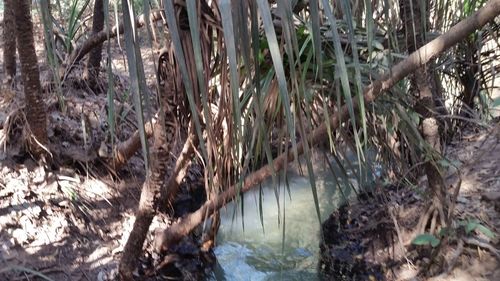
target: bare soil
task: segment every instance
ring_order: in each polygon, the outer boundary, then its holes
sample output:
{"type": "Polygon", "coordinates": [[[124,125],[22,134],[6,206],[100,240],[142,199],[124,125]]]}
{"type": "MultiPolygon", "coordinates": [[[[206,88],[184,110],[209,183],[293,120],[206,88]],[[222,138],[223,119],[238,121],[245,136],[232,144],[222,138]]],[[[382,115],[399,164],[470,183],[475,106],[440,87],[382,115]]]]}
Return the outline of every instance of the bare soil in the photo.
{"type": "MultiPolygon", "coordinates": [[[[56,85],[51,84],[50,71],[46,65],[41,32],[36,32],[35,39],[41,74],[41,80],[47,99],[50,150],[53,157],[49,164],[35,162],[25,151],[23,140],[24,110],[23,92],[19,74],[13,88],[8,85],[0,85],[0,280],[115,280],[117,272],[118,263],[134,221],[134,212],[138,204],[144,176],[144,166],[140,152],[135,154],[120,171],[115,171],[107,165],[112,149],[107,120],[108,108],[106,94],[108,83],[106,73],[102,70],[99,86],[102,92],[95,92],[80,81],[82,67],[77,67],[62,88],[64,104],[58,98],[56,85]]],[[[151,280],[165,280],[169,278],[184,280],[197,280],[205,273],[206,265],[214,260],[211,251],[200,253],[196,234],[189,237],[170,253],[160,257],[152,252],[153,231],[149,232],[145,245],[146,250],[135,275],[151,280]]],[[[136,119],[129,90],[126,61],[124,53],[117,41],[112,41],[112,58],[114,78],[116,126],[114,144],[127,139],[136,129],[136,119]]],[[[198,206],[205,200],[202,177],[199,173],[200,167],[195,164],[182,184],[182,191],[170,209],[170,217],[178,217],[198,206]]],[[[155,53],[147,46],[142,49],[147,83],[151,91],[155,91],[155,53]]],[[[162,214],[153,220],[150,230],[163,229],[172,221],[162,214]]],[[[0,69],[0,80],[4,70],[0,69]]],[[[0,51],[0,63],[3,55],[0,51]]]]}

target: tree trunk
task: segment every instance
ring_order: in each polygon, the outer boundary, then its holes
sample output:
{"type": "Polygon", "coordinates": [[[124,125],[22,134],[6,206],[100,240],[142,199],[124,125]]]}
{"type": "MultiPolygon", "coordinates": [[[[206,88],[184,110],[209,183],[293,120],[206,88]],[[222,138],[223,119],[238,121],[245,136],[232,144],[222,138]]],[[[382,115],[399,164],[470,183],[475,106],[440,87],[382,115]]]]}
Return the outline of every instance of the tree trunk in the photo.
{"type": "MultiPolygon", "coordinates": [[[[161,189],[164,184],[170,152],[174,148],[179,137],[179,126],[177,120],[175,98],[176,91],[172,79],[165,80],[160,90],[160,103],[164,112],[159,114],[159,119],[153,131],[153,146],[151,151],[150,166],[147,177],[142,189],[140,198],[139,207],[136,213],[136,218],[134,225],[124,249],[119,268],[121,278],[124,280],[133,280],[132,272],[134,271],[137,260],[142,251],[143,244],[145,240],[150,225],[159,207],[160,198],[166,198],[161,189]]],[[[169,75],[173,72],[169,70],[169,75]]]]}
{"type": "MultiPolygon", "coordinates": [[[[97,80],[100,70],[100,64],[102,57],[102,42],[96,45],[90,52],[85,71],[84,77],[88,82],[91,89],[95,88],[97,80]]],[[[94,36],[103,30],[104,26],[104,5],[103,0],[95,0],[94,6],[93,15],[92,36],[94,36]]]]}
{"type": "Polygon", "coordinates": [[[120,263],[119,269],[122,280],[133,280],[132,274],[135,269],[137,260],[141,253],[144,242],[150,225],[155,215],[158,204],[158,200],[159,196],[166,172],[169,149],[167,145],[167,139],[164,130],[164,126],[157,124],[154,129],[154,142],[151,154],[151,165],[142,188],[138,210],[136,212],[136,218],[131,232],[123,251],[120,263]]]}
{"type": "Polygon", "coordinates": [[[25,113],[28,125],[28,145],[31,152],[36,156],[40,156],[45,149],[48,142],[47,133],[47,129],[46,110],[41,88],[39,76],[38,62],[35,50],[33,28],[30,10],[31,0],[15,0],[13,4],[15,16],[17,44],[21,65],[21,69],[22,79],[24,86],[26,108],[25,113]]]}
{"type": "Polygon", "coordinates": [[[458,73],[460,81],[464,88],[463,92],[460,96],[461,102],[462,100],[462,105],[459,111],[459,114],[465,117],[469,118],[473,117],[473,113],[475,105],[474,99],[479,96],[480,88],[480,81],[476,78],[480,70],[479,65],[479,58],[478,51],[476,46],[478,45],[473,39],[469,39],[464,42],[459,50],[460,53],[463,53],[463,57],[464,61],[462,63],[459,67],[458,73]]]}
{"type": "MultiPolygon", "coordinates": [[[[382,77],[368,86],[363,92],[365,104],[369,104],[383,93],[393,87],[396,83],[427,63],[436,56],[457,43],[471,33],[493,19],[500,14],[500,0],[491,0],[478,11],[453,27],[446,33],[440,36],[424,46],[404,60],[393,67],[382,77]]],[[[216,197],[208,201],[196,211],[184,217],[179,221],[173,224],[163,232],[158,234],[155,241],[156,251],[162,251],[169,248],[189,233],[206,218],[235,198],[239,189],[233,185],[216,197]]],[[[294,160],[294,155],[291,151],[288,155],[282,154],[271,163],[263,167],[246,177],[239,192],[243,193],[249,191],[252,187],[256,186],[274,173],[278,172],[289,162],[294,160]]],[[[339,127],[339,120],[348,121],[350,114],[345,104],[338,113],[313,131],[308,138],[307,143],[315,145],[327,139],[327,122],[333,131],[339,127]]],[[[297,145],[297,151],[299,155],[303,153],[305,143],[300,141],[297,145]]],[[[359,107],[357,99],[353,99],[352,104],[355,109],[359,107]]]]}
{"type": "Polygon", "coordinates": [[[4,15],[3,34],[4,44],[3,48],[4,56],[4,65],[3,65],[8,84],[13,80],[16,74],[16,37],[14,36],[15,32],[15,18],[14,14],[13,5],[16,0],[4,0],[4,15]]]}
{"type": "MultiPolygon", "coordinates": [[[[438,95],[433,93],[439,89],[431,87],[438,84],[433,80],[437,78],[433,73],[432,64],[419,67],[411,78],[411,87],[417,103],[415,107],[416,112],[421,116],[420,132],[423,138],[435,152],[441,155],[442,151],[441,146],[441,139],[434,97],[438,95]]],[[[430,12],[430,4],[428,0],[424,1],[425,5],[424,10],[420,2],[411,0],[400,1],[400,13],[403,20],[406,37],[406,46],[409,53],[412,53],[426,43],[425,33],[429,31],[430,21],[428,20],[430,12]]],[[[428,160],[424,166],[431,192],[432,204],[439,209],[441,216],[441,223],[447,217],[444,209],[446,206],[445,198],[446,194],[446,190],[443,178],[440,173],[441,168],[437,161],[428,160]]]]}

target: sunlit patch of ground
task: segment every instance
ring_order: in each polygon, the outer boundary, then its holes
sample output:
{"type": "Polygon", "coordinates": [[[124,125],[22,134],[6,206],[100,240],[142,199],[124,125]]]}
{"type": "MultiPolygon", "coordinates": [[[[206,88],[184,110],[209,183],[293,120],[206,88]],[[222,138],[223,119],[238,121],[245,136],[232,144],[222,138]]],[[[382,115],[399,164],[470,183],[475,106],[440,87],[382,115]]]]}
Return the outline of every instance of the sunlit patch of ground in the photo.
{"type": "MultiPolygon", "coordinates": [[[[65,152],[66,159],[74,163],[64,163],[55,169],[41,166],[23,152],[21,134],[22,128],[23,92],[18,71],[17,82],[11,90],[5,85],[0,86],[0,197],[0,280],[33,280],[34,274],[44,274],[55,280],[112,280],[116,272],[118,261],[134,220],[134,210],[137,205],[143,178],[143,168],[140,158],[134,156],[119,177],[113,176],[104,168],[87,164],[79,159],[85,149],[81,139],[82,130],[81,119],[85,112],[91,131],[98,136],[105,135],[105,127],[100,125],[106,120],[106,95],[96,96],[70,86],[64,89],[66,112],[62,113],[57,108],[56,92],[47,93],[49,136],[51,143],[65,152]]],[[[46,67],[42,32],[35,34],[36,49],[40,65],[42,85],[50,70],[46,67]]],[[[126,139],[135,128],[128,122],[121,122],[117,132],[121,141],[126,139]]],[[[129,107],[122,116],[128,120],[135,115],[129,107]]],[[[154,71],[153,63],[146,63],[147,73],[154,71]]],[[[160,227],[160,221],[156,219],[152,227],[160,227]]],[[[121,56],[120,51],[114,50],[113,56],[121,56]]],[[[116,95],[123,95],[123,88],[116,95]]],[[[4,69],[0,66],[0,78],[4,69]]],[[[118,72],[125,77],[127,72],[118,72]]],[[[4,52],[0,52],[0,61],[4,52]]],[[[37,31],[43,30],[35,27],[37,31]]]]}
{"type": "MultiPolygon", "coordinates": [[[[470,220],[475,219],[495,233],[496,237],[492,239],[479,232],[475,233],[477,239],[490,245],[500,254],[500,141],[500,123],[493,123],[491,128],[482,130],[468,129],[460,140],[453,141],[448,148],[447,157],[454,162],[461,174],[462,182],[455,211],[458,220],[470,220]]],[[[496,257],[487,249],[471,245],[466,245],[455,266],[448,274],[443,274],[430,279],[435,281],[468,280],[500,280],[500,257],[496,257]]],[[[417,271],[403,266],[400,273],[404,280],[411,280],[417,271]]],[[[457,186],[458,178],[455,168],[451,167],[447,177],[449,185],[457,186]]],[[[455,250],[452,246],[449,250],[455,250]]]]}

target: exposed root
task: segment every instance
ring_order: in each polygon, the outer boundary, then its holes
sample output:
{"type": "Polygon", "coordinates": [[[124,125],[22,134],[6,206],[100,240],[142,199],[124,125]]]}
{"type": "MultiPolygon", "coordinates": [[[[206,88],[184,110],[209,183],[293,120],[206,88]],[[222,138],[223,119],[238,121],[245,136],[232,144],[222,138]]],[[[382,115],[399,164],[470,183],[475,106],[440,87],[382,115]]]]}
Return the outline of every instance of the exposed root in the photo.
{"type": "Polygon", "coordinates": [[[421,217],[418,223],[416,228],[417,230],[417,234],[419,234],[424,233],[425,229],[425,228],[430,217],[434,210],[434,206],[432,205],[428,207],[426,212],[425,212],[424,216],[421,217]]]}
{"type": "Polygon", "coordinates": [[[500,262],[500,250],[499,250],[494,247],[489,243],[485,241],[481,241],[475,238],[463,237],[461,240],[467,244],[476,246],[489,250],[492,254],[496,256],[496,257],[500,262]]]}
{"type": "MultiPolygon", "coordinates": [[[[434,233],[434,232],[436,228],[436,222],[438,214],[442,212],[442,205],[440,209],[438,205],[434,203],[428,207],[426,212],[425,212],[424,216],[422,216],[417,225],[416,229],[417,235],[420,234],[425,233],[427,226],[430,220],[430,233],[434,233]]],[[[443,226],[445,222],[441,218],[441,223],[443,226]]]]}
{"type": "Polygon", "coordinates": [[[434,209],[431,221],[430,229],[430,233],[434,233],[436,228],[436,224],[437,216],[438,213],[436,209],[435,211],[434,209]]]}
{"type": "MultiPolygon", "coordinates": [[[[122,168],[135,153],[140,149],[141,145],[140,134],[138,130],[133,133],[133,134],[130,138],[123,142],[117,145],[113,152],[113,157],[110,162],[109,165],[114,168],[115,172],[122,168]]],[[[157,113],[154,118],[150,121],[144,124],[146,138],[150,138],[153,134],[153,130],[157,122],[157,113]]]]}

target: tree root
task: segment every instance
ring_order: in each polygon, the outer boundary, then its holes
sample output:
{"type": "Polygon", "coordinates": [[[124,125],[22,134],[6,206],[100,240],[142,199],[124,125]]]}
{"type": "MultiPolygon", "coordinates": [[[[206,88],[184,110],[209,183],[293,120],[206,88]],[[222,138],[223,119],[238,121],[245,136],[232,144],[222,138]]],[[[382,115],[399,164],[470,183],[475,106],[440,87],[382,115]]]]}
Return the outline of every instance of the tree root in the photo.
{"type": "MultiPolygon", "coordinates": [[[[459,257],[461,256],[464,251],[464,244],[474,245],[488,250],[500,261],[500,251],[494,247],[489,243],[485,241],[481,241],[475,238],[463,237],[458,240],[457,248],[449,259],[448,265],[445,271],[437,276],[436,276],[429,280],[439,280],[449,275],[452,270],[454,269],[459,257]]],[[[428,270],[426,270],[420,272],[422,273],[428,270]]]]}
{"type": "Polygon", "coordinates": [[[500,250],[499,250],[494,247],[489,243],[485,241],[481,241],[475,238],[463,237],[461,240],[467,244],[476,246],[489,250],[492,254],[496,256],[496,257],[500,262],[500,250]]]}
{"type": "Polygon", "coordinates": [[[448,266],[445,272],[447,274],[453,270],[453,268],[454,268],[459,256],[462,254],[464,247],[464,242],[462,239],[458,241],[458,243],[457,248],[450,259],[448,266]]]}
{"type": "Polygon", "coordinates": [[[398,240],[398,243],[402,254],[405,258],[408,263],[411,263],[408,257],[407,253],[406,248],[403,242],[403,238],[401,230],[397,221],[396,214],[396,209],[395,211],[396,206],[392,206],[388,207],[388,212],[391,218],[395,228],[398,240]]]}
{"type": "Polygon", "coordinates": [[[417,235],[420,234],[424,233],[430,220],[430,228],[429,233],[433,234],[436,230],[437,226],[437,220],[439,215],[441,225],[445,227],[446,223],[443,207],[444,206],[440,203],[434,202],[427,208],[427,210],[424,215],[420,219],[417,225],[416,229],[417,235]]]}

